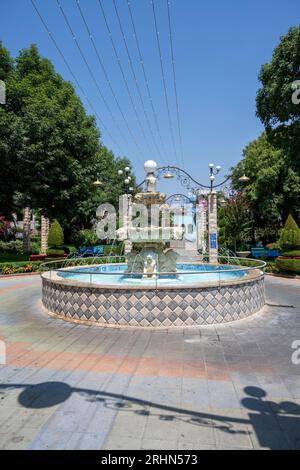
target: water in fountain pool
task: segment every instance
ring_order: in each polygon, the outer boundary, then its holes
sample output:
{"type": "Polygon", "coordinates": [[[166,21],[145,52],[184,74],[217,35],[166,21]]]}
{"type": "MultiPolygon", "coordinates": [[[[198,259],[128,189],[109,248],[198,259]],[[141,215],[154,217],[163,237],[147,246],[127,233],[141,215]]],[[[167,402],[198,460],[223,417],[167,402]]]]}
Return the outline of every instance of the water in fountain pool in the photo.
{"type": "Polygon", "coordinates": [[[239,279],[245,276],[246,272],[241,269],[236,269],[223,265],[193,264],[177,264],[177,273],[174,275],[159,275],[158,278],[153,279],[142,278],[142,275],[133,275],[123,274],[128,266],[125,264],[87,266],[74,268],[62,271],[58,270],[57,274],[66,280],[73,280],[81,282],[92,282],[93,284],[110,285],[122,285],[126,284],[131,285],[157,284],[168,285],[185,284],[232,280],[239,279]]]}

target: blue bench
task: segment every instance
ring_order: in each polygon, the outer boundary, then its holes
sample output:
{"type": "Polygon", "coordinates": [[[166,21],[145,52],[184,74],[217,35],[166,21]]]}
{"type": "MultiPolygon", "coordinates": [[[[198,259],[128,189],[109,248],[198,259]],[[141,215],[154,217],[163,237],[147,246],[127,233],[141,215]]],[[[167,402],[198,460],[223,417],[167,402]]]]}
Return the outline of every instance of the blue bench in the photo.
{"type": "Polygon", "coordinates": [[[78,256],[86,257],[99,256],[103,256],[104,254],[104,247],[102,246],[98,247],[97,246],[93,247],[80,247],[76,254],[78,256]]]}
{"type": "Polygon", "coordinates": [[[251,248],[251,257],[254,258],[277,258],[279,255],[280,257],[280,250],[276,249],[269,249],[262,247],[254,247],[256,248],[251,248]]]}

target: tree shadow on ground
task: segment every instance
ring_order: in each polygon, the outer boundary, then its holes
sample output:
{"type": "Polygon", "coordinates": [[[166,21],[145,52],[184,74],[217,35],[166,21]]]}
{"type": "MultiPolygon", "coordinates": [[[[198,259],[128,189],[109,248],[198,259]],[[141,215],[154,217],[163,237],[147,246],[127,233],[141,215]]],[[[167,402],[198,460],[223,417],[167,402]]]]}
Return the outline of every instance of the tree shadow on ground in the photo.
{"type": "Polygon", "coordinates": [[[102,403],[104,407],[119,411],[124,411],[147,417],[151,416],[164,421],[181,421],[196,426],[211,426],[225,433],[240,435],[249,433],[245,426],[255,432],[259,446],[271,449],[300,449],[300,406],[295,402],[284,402],[278,403],[264,399],[268,396],[265,391],[259,387],[249,386],[244,388],[245,396],[241,401],[242,406],[249,411],[248,415],[249,419],[195,411],[157,403],[151,401],[133,397],[127,395],[70,386],[63,382],[45,382],[34,385],[30,384],[0,384],[0,390],[22,389],[18,397],[19,403],[26,408],[37,409],[48,408],[62,403],[69,399],[73,393],[78,393],[87,400],[96,403],[102,403]]]}

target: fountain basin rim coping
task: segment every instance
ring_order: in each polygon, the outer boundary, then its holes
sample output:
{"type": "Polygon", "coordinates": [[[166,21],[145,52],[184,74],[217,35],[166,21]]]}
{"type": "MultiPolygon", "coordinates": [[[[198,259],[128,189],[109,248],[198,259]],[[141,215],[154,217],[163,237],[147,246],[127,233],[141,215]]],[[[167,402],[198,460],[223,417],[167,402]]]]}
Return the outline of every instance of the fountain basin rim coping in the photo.
{"type": "MultiPolygon", "coordinates": [[[[54,271],[48,271],[41,274],[41,278],[54,284],[65,285],[77,287],[88,287],[94,289],[108,291],[106,290],[134,291],[139,290],[143,291],[148,290],[175,290],[182,289],[187,290],[193,288],[201,288],[225,286],[232,286],[244,284],[264,277],[264,272],[258,268],[252,267],[242,267],[235,270],[238,271],[242,270],[247,272],[247,274],[241,278],[236,279],[224,280],[204,281],[185,283],[176,282],[176,285],[168,284],[156,284],[154,280],[152,285],[142,284],[137,283],[123,285],[113,284],[99,284],[91,282],[84,282],[71,279],[67,280],[57,275],[57,272],[62,271],[62,272],[74,270],[74,266],[61,269],[58,268],[54,271]]],[[[124,263],[112,263],[106,265],[109,266],[125,265],[124,263]]],[[[81,268],[88,266],[91,267],[100,265],[96,264],[94,265],[80,265],[81,268]]],[[[208,272],[204,271],[199,276],[204,275],[208,272]]],[[[237,266],[228,265],[235,269],[237,266]]],[[[201,265],[204,263],[191,263],[201,265]]],[[[92,273],[92,275],[97,276],[97,273],[92,273]]],[[[220,272],[226,272],[226,270],[221,270],[220,272]]],[[[229,270],[234,272],[234,269],[229,270]]]]}

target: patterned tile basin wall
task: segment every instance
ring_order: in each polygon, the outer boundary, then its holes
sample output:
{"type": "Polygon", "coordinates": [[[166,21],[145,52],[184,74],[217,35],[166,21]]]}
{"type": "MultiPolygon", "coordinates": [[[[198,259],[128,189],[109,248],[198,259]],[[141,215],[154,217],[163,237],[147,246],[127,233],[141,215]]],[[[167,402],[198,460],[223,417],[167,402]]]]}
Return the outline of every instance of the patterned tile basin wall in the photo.
{"type": "Polygon", "coordinates": [[[46,273],[42,275],[43,287],[42,297],[44,306],[52,316],[79,323],[113,326],[149,327],[165,328],[222,323],[242,319],[260,310],[264,304],[264,280],[262,275],[255,276],[247,282],[234,282],[230,285],[219,286],[183,287],[161,287],[157,290],[136,288],[132,286],[123,288],[109,288],[96,285],[80,285],[69,282],[62,282],[50,280],[46,273]]]}

